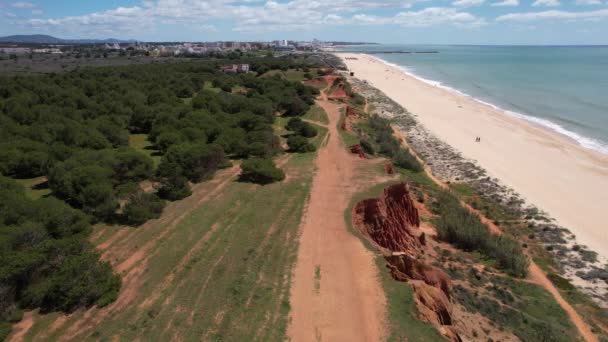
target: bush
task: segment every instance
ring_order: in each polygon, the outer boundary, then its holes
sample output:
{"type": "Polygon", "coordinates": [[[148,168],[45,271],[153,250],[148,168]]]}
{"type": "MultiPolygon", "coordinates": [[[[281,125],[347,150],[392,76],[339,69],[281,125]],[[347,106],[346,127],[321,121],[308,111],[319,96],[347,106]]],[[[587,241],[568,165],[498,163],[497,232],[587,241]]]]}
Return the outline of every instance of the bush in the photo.
{"type": "Polygon", "coordinates": [[[434,209],[439,215],[436,224],[438,232],[439,238],[443,240],[451,243],[462,249],[472,251],[477,251],[496,260],[500,268],[504,269],[508,273],[517,277],[526,277],[529,262],[518,242],[512,238],[504,235],[498,235],[492,234],[487,226],[482,223],[477,215],[469,211],[461,205],[459,199],[447,192],[441,192],[437,198],[434,209]]]}
{"type": "Polygon", "coordinates": [[[318,132],[316,128],[312,125],[308,123],[304,122],[304,124],[301,128],[298,133],[303,136],[307,138],[311,138],[317,136],[318,132]]]}
{"type": "Polygon", "coordinates": [[[394,164],[399,167],[410,170],[415,172],[419,172],[423,170],[422,165],[418,161],[409,151],[409,149],[401,148],[395,154],[392,159],[394,164]]]}
{"type": "Polygon", "coordinates": [[[285,127],[287,130],[292,131],[299,135],[309,138],[314,137],[318,134],[317,129],[312,125],[304,121],[298,117],[295,117],[290,119],[285,127]]]}
{"type": "Polygon", "coordinates": [[[178,176],[170,178],[166,178],[161,181],[161,186],[158,191],[158,195],[162,198],[170,201],[174,201],[182,199],[187,197],[192,194],[188,181],[185,177],[178,176]]]}
{"type": "Polygon", "coordinates": [[[371,155],[375,155],[375,151],[371,143],[368,141],[364,139],[360,140],[360,145],[366,154],[371,155]]]}
{"type": "Polygon", "coordinates": [[[285,176],[284,172],[276,167],[273,161],[269,159],[253,158],[242,162],[241,167],[242,171],[240,177],[240,181],[250,182],[260,184],[267,184],[284,180],[285,176]]]}
{"type": "Polygon", "coordinates": [[[287,143],[289,147],[290,152],[302,153],[313,152],[316,150],[315,146],[308,142],[308,139],[302,136],[298,135],[292,135],[287,139],[287,143]]]}
{"type": "Polygon", "coordinates": [[[123,217],[126,223],[130,225],[138,226],[146,222],[147,220],[160,217],[160,216],[165,205],[164,201],[155,194],[150,194],[140,191],[130,196],[129,202],[128,202],[123,209],[123,217]]]}

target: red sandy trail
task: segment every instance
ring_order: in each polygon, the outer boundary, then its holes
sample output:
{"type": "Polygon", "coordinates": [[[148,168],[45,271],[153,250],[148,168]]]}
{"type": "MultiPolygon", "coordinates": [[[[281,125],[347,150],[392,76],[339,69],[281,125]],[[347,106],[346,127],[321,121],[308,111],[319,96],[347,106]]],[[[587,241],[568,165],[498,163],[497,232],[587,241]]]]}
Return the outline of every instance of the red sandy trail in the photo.
{"type": "Polygon", "coordinates": [[[327,112],[330,122],[328,126],[329,136],[327,144],[319,149],[316,162],[317,170],[313,180],[310,198],[301,226],[298,255],[290,294],[291,314],[291,323],[288,330],[288,337],[292,341],[382,341],[386,334],[385,304],[386,298],[379,280],[373,254],[365,248],[361,242],[348,231],[344,217],[344,213],[355,190],[352,186],[355,166],[358,161],[357,157],[350,154],[341,142],[336,126],[339,120],[341,105],[329,102],[323,94],[317,103],[327,112]]]}

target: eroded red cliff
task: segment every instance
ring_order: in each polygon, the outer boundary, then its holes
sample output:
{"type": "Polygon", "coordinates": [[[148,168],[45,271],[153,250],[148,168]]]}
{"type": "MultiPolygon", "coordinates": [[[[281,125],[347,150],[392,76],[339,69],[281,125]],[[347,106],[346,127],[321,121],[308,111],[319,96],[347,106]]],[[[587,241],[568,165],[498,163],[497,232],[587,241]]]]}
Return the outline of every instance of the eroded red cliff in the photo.
{"type": "Polygon", "coordinates": [[[453,320],[450,299],[452,285],[450,277],[441,269],[427,264],[420,260],[426,246],[426,236],[419,231],[420,219],[418,213],[406,184],[400,183],[385,188],[381,197],[364,200],[356,204],[353,210],[353,225],[360,233],[376,245],[383,252],[389,269],[393,278],[399,281],[408,282],[414,290],[416,303],[420,318],[433,324],[444,336],[453,341],[461,341],[452,324],[453,320]]]}
{"type": "Polygon", "coordinates": [[[361,158],[363,159],[367,159],[367,157],[361,146],[358,144],[356,144],[349,147],[351,153],[356,154],[361,158]]]}

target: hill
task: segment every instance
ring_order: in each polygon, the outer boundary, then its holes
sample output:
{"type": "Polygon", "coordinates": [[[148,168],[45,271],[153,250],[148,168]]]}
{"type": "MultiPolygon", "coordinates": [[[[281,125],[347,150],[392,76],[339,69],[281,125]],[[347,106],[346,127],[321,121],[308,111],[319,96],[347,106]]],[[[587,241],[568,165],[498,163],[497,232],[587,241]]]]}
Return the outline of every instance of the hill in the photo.
{"type": "Polygon", "coordinates": [[[62,44],[71,43],[82,44],[105,43],[124,43],[133,42],[136,40],[121,40],[112,38],[104,39],[64,39],[55,37],[48,35],[12,35],[10,36],[0,37],[0,43],[11,43],[34,44],[62,44]]]}

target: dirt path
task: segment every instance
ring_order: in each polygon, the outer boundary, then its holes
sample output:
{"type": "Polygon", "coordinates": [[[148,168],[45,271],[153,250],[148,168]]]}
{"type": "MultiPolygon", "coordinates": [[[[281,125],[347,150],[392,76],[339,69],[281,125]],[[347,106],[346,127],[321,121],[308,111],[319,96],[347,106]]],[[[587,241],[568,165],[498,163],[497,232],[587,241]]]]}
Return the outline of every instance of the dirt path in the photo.
{"type": "MultiPolygon", "coordinates": [[[[536,284],[543,287],[553,296],[555,300],[560,306],[566,312],[570,319],[576,327],[580,335],[588,342],[599,342],[598,338],[592,331],[590,327],[582,318],[569,302],[563,298],[560,292],[548,278],[544,271],[530,258],[530,264],[528,272],[528,278],[536,284]]],[[[502,230],[481,212],[475,209],[465,202],[461,200],[461,204],[470,211],[477,214],[482,222],[489,227],[490,231],[495,234],[502,234],[502,230]]],[[[429,166],[418,156],[414,150],[410,148],[412,153],[424,167],[425,173],[441,188],[449,190],[449,186],[434,176],[429,166]]],[[[395,135],[400,138],[404,145],[408,147],[407,142],[400,130],[394,128],[395,135]]]]}
{"type": "Polygon", "coordinates": [[[22,320],[13,327],[14,334],[6,340],[13,342],[17,342],[24,341],[25,336],[33,325],[34,324],[33,311],[28,312],[24,313],[22,320]]]}
{"type": "Polygon", "coordinates": [[[317,170],[313,180],[310,198],[305,216],[303,217],[298,255],[290,296],[291,310],[291,323],[288,330],[288,336],[291,341],[382,341],[386,333],[386,300],[372,253],[366,249],[360,241],[347,230],[344,213],[355,190],[352,184],[357,158],[347,152],[341,141],[336,126],[340,117],[340,105],[329,102],[323,94],[317,103],[327,112],[330,122],[328,143],[319,150],[316,162],[317,170]]]}

